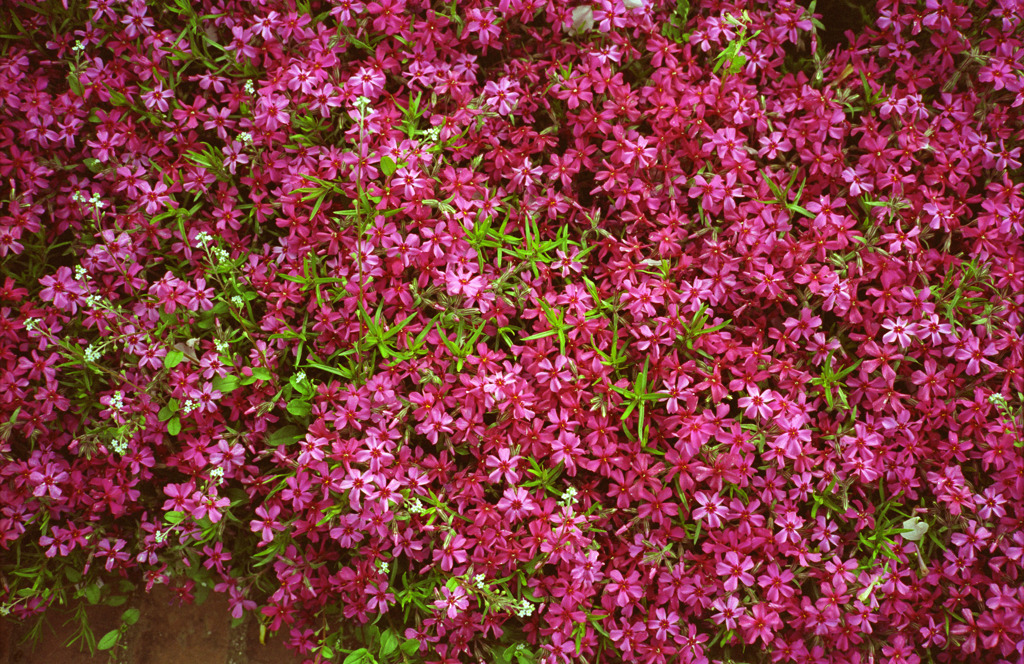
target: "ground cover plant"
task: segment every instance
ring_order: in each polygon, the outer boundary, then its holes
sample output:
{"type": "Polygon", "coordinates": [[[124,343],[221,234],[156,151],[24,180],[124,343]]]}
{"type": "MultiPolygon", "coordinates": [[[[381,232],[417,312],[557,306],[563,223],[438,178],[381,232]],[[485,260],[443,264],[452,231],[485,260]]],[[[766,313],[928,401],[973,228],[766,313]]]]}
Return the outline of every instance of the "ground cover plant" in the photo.
{"type": "MultiPolygon", "coordinates": [[[[826,26],[813,4],[620,0],[595,2],[364,0],[257,1],[18,0],[0,11],[0,609],[27,622],[58,602],[124,604],[132,588],[168,584],[187,602],[226,592],[237,620],[250,613],[314,662],[1021,662],[1024,657],[1024,442],[1022,332],[1024,245],[1022,2],[883,0],[861,12],[863,29],[821,45],[826,26]]],[[[81,622],[80,644],[110,651],[138,614],[127,608],[122,628],[101,636],[81,622]]]]}

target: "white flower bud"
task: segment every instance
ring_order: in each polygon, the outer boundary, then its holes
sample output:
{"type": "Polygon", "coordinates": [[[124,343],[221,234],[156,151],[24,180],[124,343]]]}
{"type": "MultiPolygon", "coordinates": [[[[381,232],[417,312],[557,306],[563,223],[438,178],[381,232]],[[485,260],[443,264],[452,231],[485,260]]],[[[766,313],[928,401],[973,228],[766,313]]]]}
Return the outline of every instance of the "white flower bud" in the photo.
{"type": "Polygon", "coordinates": [[[595,20],[592,7],[588,5],[583,5],[574,8],[572,12],[573,23],[569,33],[576,34],[589,31],[594,27],[595,20]]]}
{"type": "Polygon", "coordinates": [[[904,539],[915,542],[921,540],[929,528],[928,524],[915,516],[903,522],[903,528],[906,532],[902,533],[904,539]]]}

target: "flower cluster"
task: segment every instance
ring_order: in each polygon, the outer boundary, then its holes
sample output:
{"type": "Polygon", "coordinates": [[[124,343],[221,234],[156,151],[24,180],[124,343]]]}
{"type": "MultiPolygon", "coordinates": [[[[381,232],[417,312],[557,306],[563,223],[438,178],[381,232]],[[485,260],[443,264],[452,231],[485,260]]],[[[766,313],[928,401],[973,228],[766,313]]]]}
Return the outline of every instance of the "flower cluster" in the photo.
{"type": "Polygon", "coordinates": [[[427,662],[865,662],[1017,662],[1024,651],[1024,187],[1021,153],[1024,134],[1024,7],[1015,0],[880,0],[860,29],[836,40],[830,19],[793,1],[499,1],[361,0],[60,3],[18,0],[0,64],[0,612],[22,620],[77,596],[100,602],[122,582],[172,585],[186,601],[201,587],[227,594],[235,619],[251,611],[313,662],[362,653],[427,662]]]}

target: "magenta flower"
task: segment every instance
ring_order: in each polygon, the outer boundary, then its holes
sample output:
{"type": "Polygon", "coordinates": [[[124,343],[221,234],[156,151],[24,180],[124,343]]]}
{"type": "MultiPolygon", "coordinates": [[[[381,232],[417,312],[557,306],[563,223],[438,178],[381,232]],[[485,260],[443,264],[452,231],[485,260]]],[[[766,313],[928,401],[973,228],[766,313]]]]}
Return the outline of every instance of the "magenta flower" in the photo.
{"type": "Polygon", "coordinates": [[[529,515],[536,509],[536,505],[531,498],[527,490],[521,487],[508,487],[504,492],[502,497],[499,501],[497,507],[502,512],[514,523],[529,515]]]}
{"type": "Polygon", "coordinates": [[[721,527],[723,519],[730,518],[731,514],[730,510],[725,506],[723,498],[717,493],[708,493],[703,491],[699,491],[694,494],[694,498],[701,505],[697,509],[693,510],[693,518],[698,520],[705,521],[708,528],[717,528],[721,527]]]}
{"type": "Polygon", "coordinates": [[[457,616],[459,612],[467,609],[469,605],[469,599],[464,589],[460,586],[456,586],[453,592],[447,587],[441,588],[442,598],[434,602],[434,606],[441,610],[449,619],[453,619],[457,616]]]}
{"type": "Polygon", "coordinates": [[[493,469],[489,475],[488,480],[493,483],[499,481],[503,475],[505,479],[509,484],[514,484],[519,481],[520,475],[516,469],[517,465],[521,458],[517,455],[513,456],[510,449],[506,448],[501,448],[496,455],[491,455],[486,458],[486,466],[493,469]]]}
{"type": "Polygon", "coordinates": [[[257,518],[250,521],[250,527],[253,533],[260,533],[263,545],[273,540],[275,532],[284,530],[284,525],[280,523],[277,519],[281,512],[281,506],[272,504],[269,509],[263,505],[258,506],[255,511],[257,518]]]}
{"type": "Polygon", "coordinates": [[[755,580],[750,571],[755,565],[749,556],[742,556],[735,551],[728,551],[725,555],[724,560],[716,564],[716,570],[720,577],[725,577],[724,589],[731,592],[736,590],[740,582],[749,587],[754,585],[755,580]]]}
{"type": "Polygon", "coordinates": [[[635,569],[625,576],[618,570],[611,570],[609,577],[609,581],[605,589],[605,593],[612,598],[617,606],[624,607],[640,600],[643,595],[643,587],[639,573],[635,569]]]}
{"type": "Polygon", "coordinates": [[[74,278],[70,268],[62,266],[58,268],[53,276],[48,275],[41,278],[40,282],[44,287],[38,296],[45,301],[52,301],[56,307],[67,310],[72,314],[76,313],[80,297],[86,293],[82,287],[74,278]]]}
{"type": "Polygon", "coordinates": [[[774,393],[770,390],[761,391],[757,386],[747,386],[748,396],[740,398],[737,403],[739,407],[745,409],[745,415],[750,418],[768,419],[773,415],[774,411],[770,404],[775,400],[774,393]]]}

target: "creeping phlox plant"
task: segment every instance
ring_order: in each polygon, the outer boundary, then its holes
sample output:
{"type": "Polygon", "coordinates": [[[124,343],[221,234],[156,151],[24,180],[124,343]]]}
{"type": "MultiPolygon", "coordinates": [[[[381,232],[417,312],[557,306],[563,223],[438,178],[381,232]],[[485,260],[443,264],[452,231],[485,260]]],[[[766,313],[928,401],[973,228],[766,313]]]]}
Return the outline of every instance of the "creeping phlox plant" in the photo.
{"type": "Polygon", "coordinates": [[[0,612],[25,623],[60,603],[78,607],[83,645],[112,649],[139,615],[128,606],[119,629],[96,638],[80,606],[128,604],[131,591],[166,583],[186,601],[224,592],[236,621],[255,616],[264,632],[282,632],[310,662],[582,662],[1020,662],[1024,654],[1024,243],[1024,30],[1019,0],[885,0],[863,8],[864,27],[839,39],[815,3],[672,0],[369,0],[11,0],[0,13],[0,612]]]}

